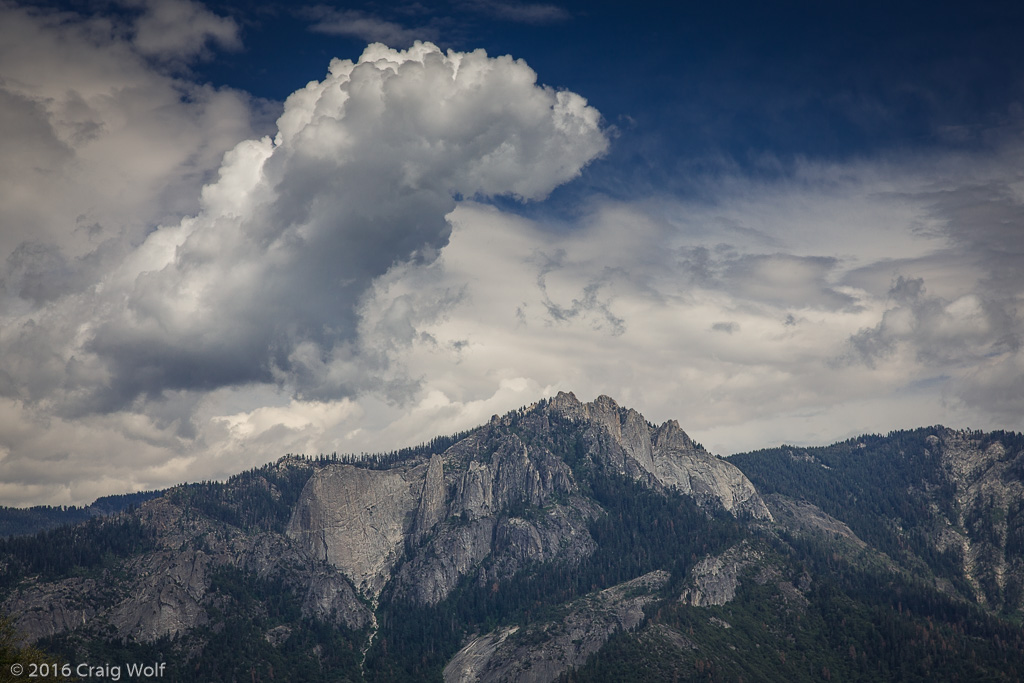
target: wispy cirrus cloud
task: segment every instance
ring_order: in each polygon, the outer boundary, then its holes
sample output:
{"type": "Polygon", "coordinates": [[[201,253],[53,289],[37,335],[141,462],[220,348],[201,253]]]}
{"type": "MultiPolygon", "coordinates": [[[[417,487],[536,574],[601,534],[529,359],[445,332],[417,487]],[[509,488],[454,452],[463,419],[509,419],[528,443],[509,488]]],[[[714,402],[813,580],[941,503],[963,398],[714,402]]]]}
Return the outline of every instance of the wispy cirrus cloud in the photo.
{"type": "Polygon", "coordinates": [[[362,10],[343,10],[321,5],[309,8],[303,11],[304,16],[313,22],[309,29],[315,32],[361,39],[367,42],[378,42],[397,47],[407,47],[417,40],[428,41],[436,41],[440,36],[439,31],[430,25],[408,28],[394,21],[386,20],[362,10]]]}
{"type": "Polygon", "coordinates": [[[201,4],[190,0],[120,0],[122,5],[140,12],[131,23],[131,43],[140,54],[166,61],[208,58],[212,55],[211,44],[223,49],[239,50],[242,46],[238,24],[231,18],[217,15],[201,4]]]}
{"type": "Polygon", "coordinates": [[[570,13],[562,7],[554,4],[540,3],[517,2],[505,0],[460,0],[459,4],[466,9],[491,16],[500,20],[529,24],[546,24],[564,21],[570,18],[570,13]]]}

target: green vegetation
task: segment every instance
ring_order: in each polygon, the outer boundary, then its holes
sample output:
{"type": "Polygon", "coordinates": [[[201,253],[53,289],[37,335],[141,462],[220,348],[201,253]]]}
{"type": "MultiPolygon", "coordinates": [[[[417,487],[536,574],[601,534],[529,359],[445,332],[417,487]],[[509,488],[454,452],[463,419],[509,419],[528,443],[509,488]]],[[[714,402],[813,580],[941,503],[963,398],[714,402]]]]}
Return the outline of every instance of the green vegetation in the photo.
{"type": "Polygon", "coordinates": [[[276,465],[266,465],[232,477],[226,483],[216,482],[206,482],[180,486],[170,490],[167,495],[172,502],[181,506],[187,513],[195,511],[215,520],[249,531],[268,531],[284,533],[291,515],[291,511],[314,470],[313,466],[300,466],[280,467],[276,465]]]}
{"type": "Polygon", "coordinates": [[[907,536],[892,524],[879,524],[879,520],[893,520],[904,529],[923,529],[932,519],[931,500],[945,502],[943,513],[952,515],[953,490],[942,474],[938,448],[928,446],[927,437],[935,435],[937,427],[906,432],[894,432],[886,437],[870,435],[821,448],[800,448],[787,446],[731,456],[728,461],[741,469],[763,495],[777,493],[811,502],[829,514],[847,523],[856,534],[877,548],[895,557],[904,552],[908,543],[915,552],[928,553],[927,543],[922,534],[907,536]]]}
{"type": "Polygon", "coordinates": [[[590,524],[590,533],[599,546],[593,555],[575,564],[553,563],[539,565],[500,582],[480,584],[475,575],[468,576],[448,598],[434,607],[421,607],[399,601],[382,600],[381,629],[367,658],[368,679],[378,681],[416,681],[439,680],[443,665],[456,653],[468,633],[485,633],[501,625],[518,624],[523,626],[560,617],[563,604],[596,590],[607,588],[657,569],[671,570],[677,588],[694,562],[705,554],[719,552],[743,536],[741,526],[729,515],[710,517],[688,498],[672,492],[664,496],[620,475],[594,476],[589,482],[592,495],[606,512],[590,524]]]}
{"type": "Polygon", "coordinates": [[[44,682],[69,680],[59,675],[51,675],[49,665],[56,661],[54,657],[37,646],[23,645],[11,618],[0,614],[0,683],[4,683],[23,680],[44,681],[44,682]]]}
{"type": "Polygon", "coordinates": [[[344,682],[361,680],[359,670],[360,644],[366,636],[336,625],[301,618],[301,594],[281,576],[259,577],[252,573],[226,566],[215,569],[210,588],[209,623],[179,638],[163,638],[150,644],[123,640],[114,632],[100,633],[76,632],[42,640],[40,644],[60,660],[73,662],[144,663],[162,662],[167,665],[161,680],[173,682],[210,681],[243,683],[279,680],[344,682]]]}
{"type": "Polygon", "coordinates": [[[1017,681],[1024,675],[1024,632],[976,607],[936,592],[931,586],[890,572],[872,571],[851,564],[819,542],[789,538],[775,541],[770,563],[780,570],[778,576],[766,581],[756,568],[746,573],[734,600],[720,607],[695,608],[670,599],[649,608],[646,626],[635,633],[619,633],[583,667],[562,677],[563,682],[676,680],[747,681],[982,681],[1017,681]],[[791,580],[805,574],[814,578],[798,597],[791,580]],[[659,628],[669,627],[682,645],[663,635],[659,628]]]}
{"type": "Polygon", "coordinates": [[[46,582],[113,567],[120,559],[155,548],[155,532],[141,523],[136,517],[125,516],[111,519],[92,519],[82,524],[55,528],[32,536],[0,539],[0,557],[5,558],[0,568],[0,590],[6,592],[24,578],[32,576],[46,582]]]}
{"type": "Polygon", "coordinates": [[[36,506],[28,508],[18,508],[0,507],[0,538],[15,536],[30,535],[52,528],[80,523],[97,516],[112,515],[129,509],[162,494],[159,490],[129,494],[113,495],[99,498],[90,505],[82,507],[74,506],[36,506]]]}
{"type": "Polygon", "coordinates": [[[815,448],[782,447],[731,456],[728,460],[742,470],[763,495],[777,493],[799,500],[809,501],[830,515],[844,522],[866,542],[895,559],[911,566],[922,561],[934,575],[950,580],[962,594],[972,594],[962,573],[962,558],[958,548],[937,549],[934,534],[956,518],[954,489],[942,469],[939,448],[929,442],[943,428],[933,427],[909,431],[892,432],[888,436],[870,435],[825,447],[815,448]]]}

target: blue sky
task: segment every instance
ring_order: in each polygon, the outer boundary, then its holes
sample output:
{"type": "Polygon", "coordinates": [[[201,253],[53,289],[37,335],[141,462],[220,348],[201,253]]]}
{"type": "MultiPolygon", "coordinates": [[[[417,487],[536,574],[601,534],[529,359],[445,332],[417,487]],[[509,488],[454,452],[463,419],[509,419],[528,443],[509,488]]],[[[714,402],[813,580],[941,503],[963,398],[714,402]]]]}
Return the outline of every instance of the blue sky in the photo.
{"type": "Polygon", "coordinates": [[[604,392],[656,421],[674,419],[712,451],[725,454],[779,443],[820,444],[862,433],[934,424],[982,429],[1023,427],[1024,141],[1024,10],[1011,3],[761,3],[642,5],[455,0],[445,3],[205,4],[188,0],[120,1],[0,4],[0,270],[0,505],[82,503],[101,495],[225,476],[291,452],[374,451],[414,444],[567,389],[587,401],[604,392]]]}
{"type": "MultiPolygon", "coordinates": [[[[502,3],[457,3],[418,13],[396,9],[376,15],[373,6],[342,5],[344,12],[408,25],[404,42],[420,34],[446,49],[469,50],[482,47],[492,54],[530,55],[528,61],[547,83],[582,93],[612,122],[637,139],[658,141],[645,151],[662,150],[663,156],[695,156],[723,153],[742,165],[758,154],[846,157],[893,147],[917,147],[961,140],[945,129],[1005,124],[1006,108],[1019,100],[1021,48],[1018,34],[1023,11],[1014,3],[987,3],[973,9],[958,3],[755,3],[683,4],[667,9],[661,2],[626,9],[619,3],[548,5],[550,17],[535,24],[505,20],[488,8],[502,3]]],[[[323,62],[339,51],[356,56],[373,31],[358,37],[308,32],[308,15],[283,12],[245,27],[253,31],[251,48],[205,64],[197,72],[215,82],[235,85],[260,96],[281,100],[294,89],[295,78],[319,78],[323,62]],[[279,28],[292,40],[278,42],[279,28]]],[[[652,163],[672,167],[661,157],[652,163]]]]}

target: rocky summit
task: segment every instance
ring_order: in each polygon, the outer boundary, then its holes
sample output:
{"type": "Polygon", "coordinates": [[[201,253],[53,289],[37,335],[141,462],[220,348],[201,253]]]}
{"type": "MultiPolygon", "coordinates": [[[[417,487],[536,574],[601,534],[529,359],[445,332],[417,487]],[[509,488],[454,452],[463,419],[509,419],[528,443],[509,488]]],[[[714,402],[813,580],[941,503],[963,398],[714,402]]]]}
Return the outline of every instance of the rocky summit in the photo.
{"type": "Polygon", "coordinates": [[[182,485],[120,512],[1,541],[3,608],[21,643],[31,643],[56,661],[165,662],[166,680],[574,681],[579,680],[903,680],[940,678],[1014,680],[1024,676],[1024,570],[1024,439],[1019,434],[956,432],[939,427],[868,437],[816,449],[781,447],[725,459],[709,454],[672,420],[658,426],[604,395],[586,404],[567,392],[464,432],[403,451],[375,456],[291,456],[220,483],[182,485]]]}

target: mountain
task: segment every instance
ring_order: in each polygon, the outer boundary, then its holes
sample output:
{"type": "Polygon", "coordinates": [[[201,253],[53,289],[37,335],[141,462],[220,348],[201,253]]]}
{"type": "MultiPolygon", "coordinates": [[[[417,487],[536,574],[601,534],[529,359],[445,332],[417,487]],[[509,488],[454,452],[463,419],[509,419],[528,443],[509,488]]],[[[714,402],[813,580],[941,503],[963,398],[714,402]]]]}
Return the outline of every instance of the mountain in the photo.
{"type": "Polygon", "coordinates": [[[425,446],[368,458],[290,456],[222,482],[179,486],[118,514],[0,542],[2,608],[25,638],[61,662],[164,662],[166,680],[536,681],[619,680],[1019,680],[1024,673],[1021,584],[1024,436],[954,432],[940,427],[868,437],[820,449],[784,447],[719,459],[691,440],[674,420],[658,426],[603,396],[588,404],[562,393],[465,433],[433,440],[425,446]]]}
{"type": "Polygon", "coordinates": [[[162,491],[148,491],[135,493],[106,496],[96,499],[92,504],[83,507],[73,506],[35,506],[28,508],[20,508],[0,507],[0,538],[5,537],[29,535],[57,527],[80,522],[99,516],[111,515],[161,495],[162,491]]]}
{"type": "Polygon", "coordinates": [[[807,500],[833,516],[847,521],[854,532],[905,566],[933,574],[940,589],[1008,616],[1019,615],[1024,602],[1024,441],[1022,434],[969,432],[934,427],[879,436],[865,436],[828,447],[807,449],[784,447],[735,456],[729,460],[750,476],[762,493],[807,500]]]}

